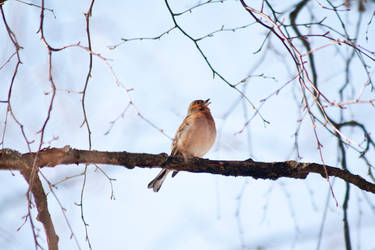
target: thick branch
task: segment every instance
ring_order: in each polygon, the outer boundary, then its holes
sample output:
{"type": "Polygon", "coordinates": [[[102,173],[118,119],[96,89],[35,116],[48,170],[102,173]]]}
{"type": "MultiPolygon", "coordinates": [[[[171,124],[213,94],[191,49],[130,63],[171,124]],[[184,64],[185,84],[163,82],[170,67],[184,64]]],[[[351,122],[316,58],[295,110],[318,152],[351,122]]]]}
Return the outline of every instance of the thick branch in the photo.
{"type": "MultiPolygon", "coordinates": [[[[172,162],[165,167],[180,171],[217,174],[228,176],[249,176],[254,178],[269,179],[275,180],[281,177],[286,177],[300,179],[305,179],[309,173],[318,173],[325,179],[325,171],[323,165],[315,163],[303,163],[294,161],[276,162],[256,162],[251,160],[239,161],[221,161],[195,158],[188,163],[184,163],[182,159],[176,158],[172,162]]],[[[103,164],[123,166],[130,169],[134,168],[135,166],[143,168],[154,168],[159,167],[167,158],[167,154],[163,153],[159,154],[133,153],[125,152],[115,152],[93,151],[73,149],[66,145],[64,148],[50,148],[39,151],[37,165],[40,167],[52,167],[63,164],[103,164]]],[[[0,151],[0,169],[20,170],[20,163],[28,164],[32,163],[37,153],[32,153],[20,154],[19,152],[8,149],[4,149],[0,151]]],[[[326,166],[327,171],[329,176],[334,176],[354,185],[361,189],[375,194],[375,184],[367,181],[359,175],[355,175],[346,170],[344,170],[334,167],[326,166]]]]}
{"type": "Polygon", "coordinates": [[[11,161],[14,160],[12,163],[17,165],[17,170],[19,170],[24,177],[27,182],[31,185],[30,189],[33,195],[37,209],[38,213],[37,220],[41,222],[45,230],[49,250],[58,250],[58,241],[59,239],[55,231],[53,223],[48,209],[47,198],[40,180],[38,174],[33,175],[33,180],[31,179],[32,173],[32,164],[26,164],[27,161],[24,161],[23,157],[19,153],[15,151],[5,150],[0,150],[0,164],[2,169],[4,159],[7,163],[7,156],[11,156],[11,161]]]}

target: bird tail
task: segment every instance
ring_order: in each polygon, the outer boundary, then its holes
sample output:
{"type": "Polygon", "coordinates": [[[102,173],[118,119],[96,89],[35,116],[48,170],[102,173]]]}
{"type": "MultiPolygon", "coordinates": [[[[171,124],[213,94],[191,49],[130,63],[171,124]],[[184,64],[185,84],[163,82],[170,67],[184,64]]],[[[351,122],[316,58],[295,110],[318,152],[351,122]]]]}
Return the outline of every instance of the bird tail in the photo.
{"type": "Polygon", "coordinates": [[[158,192],[160,190],[161,186],[168,174],[171,170],[169,169],[162,169],[156,177],[148,184],[148,188],[151,189],[153,189],[154,192],[158,192]]]}

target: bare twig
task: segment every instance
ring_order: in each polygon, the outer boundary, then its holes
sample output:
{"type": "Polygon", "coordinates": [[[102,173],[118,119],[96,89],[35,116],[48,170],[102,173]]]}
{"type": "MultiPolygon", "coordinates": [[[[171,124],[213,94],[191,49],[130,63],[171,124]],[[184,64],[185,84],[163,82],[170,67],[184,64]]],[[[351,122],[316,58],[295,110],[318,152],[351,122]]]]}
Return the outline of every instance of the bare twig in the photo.
{"type": "MultiPolygon", "coordinates": [[[[92,141],[90,125],[87,116],[85,101],[86,100],[86,96],[89,80],[91,78],[91,74],[93,65],[93,57],[92,53],[89,53],[89,61],[88,70],[83,90],[82,91],[82,101],[81,101],[84,119],[81,126],[86,125],[87,130],[88,134],[88,147],[90,151],[92,147],[92,141]]],[[[88,233],[88,224],[85,219],[83,203],[85,187],[86,183],[87,175],[87,171],[88,165],[86,164],[85,168],[80,197],[80,204],[81,217],[85,230],[85,237],[90,250],[92,248],[90,240],[88,233]]],[[[88,46],[88,51],[92,51],[91,37],[90,32],[90,18],[92,15],[93,7],[95,0],[91,0],[88,11],[84,14],[86,23],[86,30],[88,46]]]]}

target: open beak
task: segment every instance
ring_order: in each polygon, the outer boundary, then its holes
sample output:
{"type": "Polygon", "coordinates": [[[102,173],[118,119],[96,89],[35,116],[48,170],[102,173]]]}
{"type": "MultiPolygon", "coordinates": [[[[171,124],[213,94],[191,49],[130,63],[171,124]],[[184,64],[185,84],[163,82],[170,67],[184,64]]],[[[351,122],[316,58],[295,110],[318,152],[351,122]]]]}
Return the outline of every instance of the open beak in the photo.
{"type": "Polygon", "coordinates": [[[210,98],[206,100],[205,99],[204,103],[207,107],[210,103],[211,105],[210,98]]]}

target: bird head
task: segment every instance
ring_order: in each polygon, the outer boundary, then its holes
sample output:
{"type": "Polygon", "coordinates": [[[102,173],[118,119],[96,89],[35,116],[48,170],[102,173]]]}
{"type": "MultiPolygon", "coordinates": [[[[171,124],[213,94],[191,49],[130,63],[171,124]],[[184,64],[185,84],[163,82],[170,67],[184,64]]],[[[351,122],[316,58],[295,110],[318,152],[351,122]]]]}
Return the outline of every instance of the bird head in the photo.
{"type": "Polygon", "coordinates": [[[191,114],[200,111],[207,110],[209,111],[208,105],[211,103],[209,98],[206,100],[195,100],[190,103],[188,110],[188,114],[191,114]]]}

